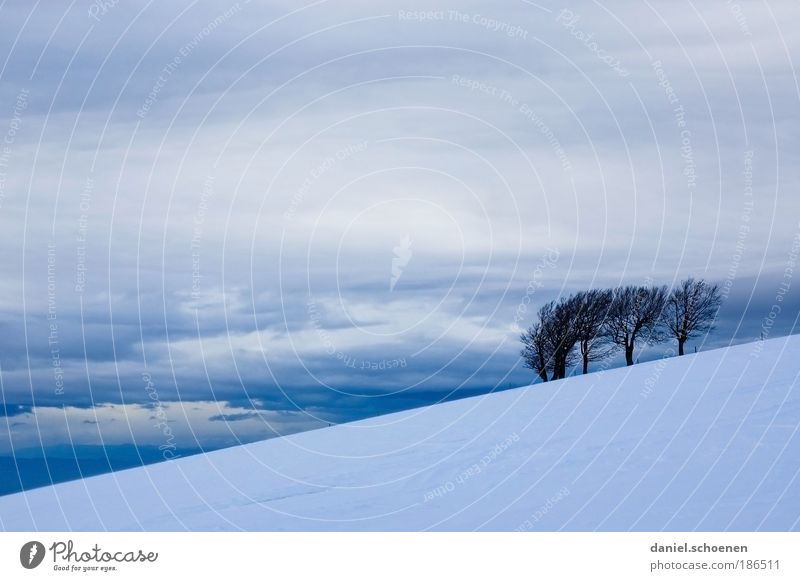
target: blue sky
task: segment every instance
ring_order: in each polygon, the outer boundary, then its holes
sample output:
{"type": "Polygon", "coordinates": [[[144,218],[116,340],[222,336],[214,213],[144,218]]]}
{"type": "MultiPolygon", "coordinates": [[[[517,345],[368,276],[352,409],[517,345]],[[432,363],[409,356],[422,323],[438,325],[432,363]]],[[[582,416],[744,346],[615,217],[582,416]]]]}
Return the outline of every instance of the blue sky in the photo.
{"type": "Polygon", "coordinates": [[[536,305],[574,289],[651,281],[666,285],[690,275],[720,282],[728,290],[718,329],[701,348],[794,332],[800,301],[794,271],[800,237],[797,112],[800,93],[793,66],[800,16],[793,2],[634,3],[318,2],[4,2],[1,7],[0,212],[4,231],[0,288],[0,375],[6,422],[0,452],[36,446],[126,444],[218,447],[531,382],[533,376],[519,362],[517,336],[536,305]]]}

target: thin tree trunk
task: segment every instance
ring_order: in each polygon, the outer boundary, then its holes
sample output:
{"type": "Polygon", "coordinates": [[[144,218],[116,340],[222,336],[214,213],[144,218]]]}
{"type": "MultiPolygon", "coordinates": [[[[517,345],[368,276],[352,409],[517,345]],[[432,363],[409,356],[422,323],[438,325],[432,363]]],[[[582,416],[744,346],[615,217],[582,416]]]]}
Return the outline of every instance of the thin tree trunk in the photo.
{"type": "Polygon", "coordinates": [[[583,359],[583,374],[587,374],[588,372],[588,354],[584,354],[583,359]]]}
{"type": "Polygon", "coordinates": [[[683,357],[684,353],[684,345],[686,341],[686,339],[679,338],[678,341],[678,355],[683,357]]]}
{"type": "Polygon", "coordinates": [[[634,346],[633,341],[631,343],[625,346],[626,365],[631,367],[634,363],[633,354],[634,346]]]}
{"type": "Polygon", "coordinates": [[[566,362],[560,357],[558,357],[554,365],[553,379],[563,379],[565,376],[565,368],[566,362]]]}

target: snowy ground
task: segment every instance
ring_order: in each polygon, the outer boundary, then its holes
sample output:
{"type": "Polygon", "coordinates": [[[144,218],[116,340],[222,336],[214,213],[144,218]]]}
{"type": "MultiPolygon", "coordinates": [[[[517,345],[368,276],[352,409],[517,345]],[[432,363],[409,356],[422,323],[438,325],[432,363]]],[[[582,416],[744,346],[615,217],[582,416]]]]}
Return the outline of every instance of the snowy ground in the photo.
{"type": "Polygon", "coordinates": [[[0,498],[0,528],[8,530],[477,530],[797,530],[800,526],[800,393],[800,335],[671,359],[438,405],[36,490],[0,498]]]}

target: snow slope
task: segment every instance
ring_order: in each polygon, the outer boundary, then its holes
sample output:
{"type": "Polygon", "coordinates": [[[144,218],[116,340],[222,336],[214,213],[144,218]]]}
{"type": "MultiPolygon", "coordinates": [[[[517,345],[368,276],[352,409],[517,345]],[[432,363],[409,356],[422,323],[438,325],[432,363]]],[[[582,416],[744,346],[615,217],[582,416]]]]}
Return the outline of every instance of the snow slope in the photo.
{"type": "Polygon", "coordinates": [[[475,530],[797,530],[800,516],[800,395],[800,335],[701,353],[428,407],[73,482],[0,498],[0,528],[11,530],[475,530]]]}

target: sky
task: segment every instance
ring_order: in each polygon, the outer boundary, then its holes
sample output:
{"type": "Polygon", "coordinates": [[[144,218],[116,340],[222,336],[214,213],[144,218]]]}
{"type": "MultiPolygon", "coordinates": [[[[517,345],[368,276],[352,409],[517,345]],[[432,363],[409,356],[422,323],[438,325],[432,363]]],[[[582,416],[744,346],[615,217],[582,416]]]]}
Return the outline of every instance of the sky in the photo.
{"type": "MultiPolygon", "coordinates": [[[[797,55],[800,12],[792,1],[498,2],[153,2],[76,0],[53,2],[5,1],[0,6],[0,218],[3,228],[0,327],[0,455],[37,447],[135,445],[163,449],[221,447],[529,383],[535,378],[520,362],[518,337],[539,304],[575,290],[629,284],[672,284],[688,275],[718,282],[725,298],[715,333],[687,347],[703,349],[795,332],[800,304],[800,224],[797,55]]],[[[646,348],[640,357],[663,356],[673,345],[646,348]]]]}

